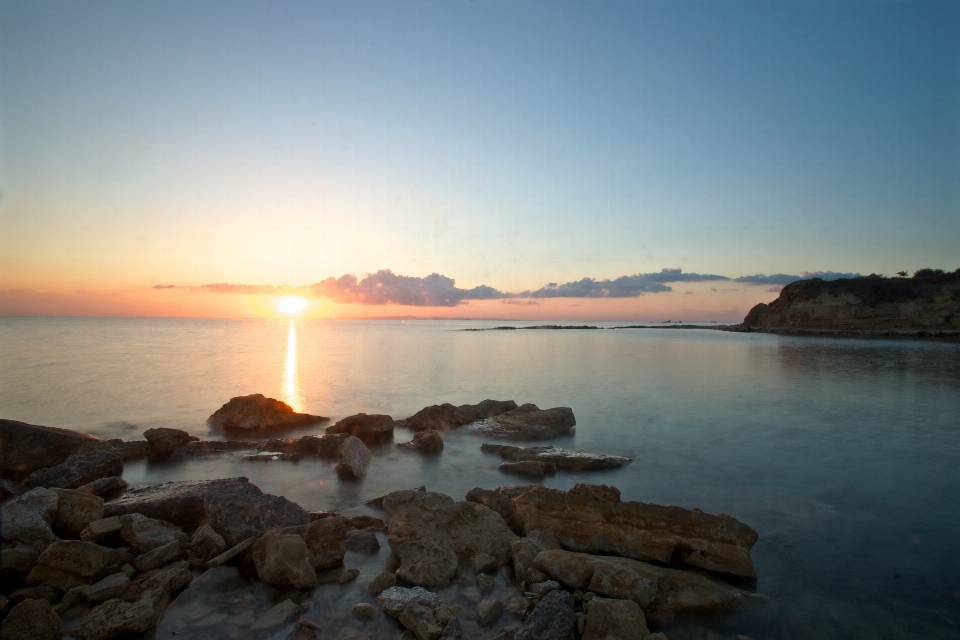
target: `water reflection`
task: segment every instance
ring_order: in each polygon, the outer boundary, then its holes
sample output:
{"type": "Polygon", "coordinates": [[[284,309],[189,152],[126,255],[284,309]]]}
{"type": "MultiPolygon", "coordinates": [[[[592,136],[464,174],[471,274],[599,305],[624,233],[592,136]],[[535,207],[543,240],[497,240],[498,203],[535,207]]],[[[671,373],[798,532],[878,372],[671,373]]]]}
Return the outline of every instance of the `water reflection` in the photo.
{"type": "Polygon", "coordinates": [[[301,393],[297,371],[297,335],[294,321],[292,318],[289,323],[287,353],[282,385],[282,392],[285,402],[298,412],[303,412],[303,397],[301,393]]]}

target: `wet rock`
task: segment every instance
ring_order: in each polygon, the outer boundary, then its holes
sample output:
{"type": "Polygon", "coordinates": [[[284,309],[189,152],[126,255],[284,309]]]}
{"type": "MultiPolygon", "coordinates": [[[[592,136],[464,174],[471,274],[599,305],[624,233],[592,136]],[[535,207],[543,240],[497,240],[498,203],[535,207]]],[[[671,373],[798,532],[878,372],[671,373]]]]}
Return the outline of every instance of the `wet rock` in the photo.
{"type": "Polygon", "coordinates": [[[101,497],[105,501],[111,500],[121,495],[128,487],[128,483],[118,476],[112,476],[105,478],[101,478],[78,488],[78,490],[101,497]]]}
{"type": "Polygon", "coordinates": [[[159,459],[168,458],[173,451],[191,441],[199,440],[199,438],[192,436],[186,432],[181,430],[169,428],[153,428],[148,430],[143,434],[150,447],[150,457],[159,459]]]}
{"type": "Polygon", "coordinates": [[[34,548],[26,546],[0,550],[0,572],[4,575],[25,575],[33,568],[39,556],[39,551],[34,548]]]}
{"type": "Polygon", "coordinates": [[[503,603],[497,599],[481,600],[477,607],[477,615],[479,623],[482,627],[486,627],[495,623],[501,616],[504,610],[503,603]]]}
{"type": "Polygon", "coordinates": [[[85,492],[75,490],[58,488],[53,490],[58,496],[57,510],[52,527],[64,537],[78,538],[85,527],[91,522],[102,519],[103,515],[104,502],[102,498],[85,492]]]}
{"type": "Polygon", "coordinates": [[[234,440],[227,440],[223,441],[191,441],[173,451],[170,455],[170,460],[174,461],[203,458],[207,458],[227,452],[231,452],[257,449],[260,443],[256,441],[234,440]]]}
{"type": "Polygon", "coordinates": [[[226,550],[226,544],[222,537],[217,533],[213,529],[210,525],[206,524],[197,529],[191,541],[191,550],[194,555],[201,558],[208,559],[216,556],[222,553],[226,550]]]}
{"type": "Polygon", "coordinates": [[[210,525],[222,537],[228,546],[235,545],[252,536],[258,538],[266,533],[270,529],[295,526],[308,522],[307,512],[298,505],[281,496],[266,495],[254,484],[247,482],[229,483],[209,488],[204,495],[203,509],[210,525]]]}
{"type": "Polygon", "coordinates": [[[183,588],[192,581],[192,573],[187,569],[188,563],[184,562],[177,562],[165,567],[149,571],[138,575],[132,579],[127,589],[122,595],[122,599],[129,602],[136,602],[151,592],[162,592],[166,594],[172,594],[183,588]]]}
{"type": "Polygon", "coordinates": [[[557,468],[569,469],[576,471],[613,469],[621,467],[632,460],[628,457],[583,452],[552,446],[518,446],[483,443],[480,448],[485,452],[498,454],[505,459],[521,462],[538,462],[552,464],[557,468]]]}
{"type": "Polygon", "coordinates": [[[164,592],[154,590],[135,602],[128,602],[117,599],[108,600],[91,611],[80,626],[72,634],[80,640],[104,640],[123,634],[132,634],[143,633],[155,626],[170,597],[164,592]]]}
{"type": "Polygon", "coordinates": [[[511,552],[516,580],[531,583],[541,582],[547,577],[534,567],[534,560],[542,551],[560,549],[561,545],[551,530],[540,531],[531,531],[528,536],[514,541],[511,547],[511,552]]]}
{"type": "Polygon", "coordinates": [[[345,552],[345,546],[346,526],[343,517],[330,517],[322,520],[318,520],[305,525],[280,529],[276,533],[293,534],[302,537],[310,551],[310,562],[316,570],[321,571],[342,565],[345,552]]]}
{"type": "Polygon", "coordinates": [[[299,606],[291,600],[287,599],[268,610],[264,615],[257,619],[251,627],[253,631],[273,629],[283,627],[290,623],[299,613],[299,606]]]}
{"type": "Polygon", "coordinates": [[[74,489],[87,484],[97,479],[122,475],[123,467],[123,462],[120,457],[113,453],[101,450],[95,450],[82,453],[75,454],[59,465],[35,471],[25,478],[22,485],[23,489],[30,489],[35,487],[62,488],[74,489]]]}
{"type": "Polygon", "coordinates": [[[75,587],[88,584],[116,561],[117,554],[111,549],[89,542],[68,540],[55,542],[46,548],[40,555],[36,564],[27,577],[27,582],[31,584],[45,584],[53,586],[65,592],[75,587]]]}
{"type": "Polygon", "coordinates": [[[317,585],[317,575],[310,561],[310,550],[301,536],[288,534],[267,534],[256,542],[251,549],[258,576],[265,583],[276,586],[303,589],[312,588],[317,585]]]}
{"type": "Polygon", "coordinates": [[[10,602],[14,605],[29,599],[38,599],[47,601],[51,604],[55,604],[60,601],[60,592],[52,586],[46,585],[18,589],[9,595],[10,602]]]}
{"type": "MultiPolygon", "coordinates": [[[[193,580],[189,585],[176,599],[176,605],[182,605],[190,602],[213,603],[224,603],[236,600],[243,600],[249,585],[237,568],[230,566],[219,566],[208,570],[193,580]]],[[[170,571],[168,569],[158,571],[158,573],[170,571]]]]}
{"type": "Polygon", "coordinates": [[[648,619],[666,620],[680,613],[713,613],[734,606],[744,599],[743,593],[735,587],[698,572],[665,568],[630,559],[610,556],[597,556],[562,550],[551,550],[540,553],[534,561],[535,568],[548,574],[567,588],[587,590],[599,595],[617,599],[630,599],[638,604],[648,619]]]}
{"type": "Polygon", "coordinates": [[[38,470],[48,468],[62,463],[84,445],[92,443],[103,443],[98,438],[71,430],[29,424],[12,420],[0,419],[0,472],[4,478],[19,480],[38,470]]]}
{"type": "Polygon", "coordinates": [[[437,453],[442,451],[444,447],[444,442],[438,431],[431,429],[417,432],[411,440],[407,442],[399,443],[397,447],[418,451],[422,453],[437,453]]]}
{"type": "Polygon", "coordinates": [[[560,583],[554,580],[548,580],[546,581],[529,584],[528,590],[540,599],[548,593],[557,589],[561,588],[560,583]]]}
{"type": "Polygon", "coordinates": [[[182,553],[179,541],[173,540],[137,557],[134,563],[135,568],[141,572],[147,572],[180,558],[182,553]]]}
{"type": "Polygon", "coordinates": [[[392,438],[394,429],[394,421],[392,417],[387,415],[359,413],[341,420],[326,429],[327,434],[347,433],[359,438],[366,443],[377,443],[386,441],[392,438]]]}
{"type": "Polygon", "coordinates": [[[537,604],[515,636],[515,640],[575,640],[576,620],[575,603],[573,597],[565,591],[557,590],[549,593],[537,604]]]}
{"type": "Polygon", "coordinates": [[[4,542],[17,542],[39,549],[43,549],[59,539],[52,531],[51,526],[55,518],[59,499],[56,493],[50,489],[36,488],[0,506],[0,533],[4,542]]]}
{"type": "Polygon", "coordinates": [[[187,536],[174,525],[169,523],[144,516],[141,514],[135,513],[119,516],[121,537],[136,550],[142,553],[146,553],[175,541],[181,544],[187,543],[187,536]]]}
{"type": "Polygon", "coordinates": [[[387,614],[395,618],[399,616],[406,607],[412,604],[418,604],[428,607],[432,610],[440,605],[440,600],[437,595],[420,587],[407,588],[395,586],[383,591],[378,597],[378,602],[387,614]]]}
{"type": "Polygon", "coordinates": [[[472,556],[470,560],[470,565],[477,573],[488,573],[496,570],[500,563],[496,557],[485,553],[477,553],[472,556]]]}
{"type": "Polygon", "coordinates": [[[121,596],[126,590],[130,583],[129,577],[125,573],[119,572],[110,575],[95,583],[81,588],[83,597],[92,602],[99,602],[121,596]]]}
{"type": "Polygon", "coordinates": [[[447,623],[438,640],[463,640],[464,637],[459,619],[453,616],[447,623]]]}
{"type": "Polygon", "coordinates": [[[355,579],[359,576],[360,572],[359,570],[354,568],[344,571],[337,579],[337,583],[341,585],[345,584],[355,579]]]}
{"type": "Polygon", "coordinates": [[[496,583],[494,579],[488,575],[483,573],[481,573],[476,576],[476,585],[478,589],[482,592],[488,591],[494,588],[496,583]]]}
{"type": "Polygon", "coordinates": [[[443,627],[438,622],[435,617],[433,608],[417,603],[410,603],[400,613],[397,620],[419,640],[438,640],[443,631],[443,627]]]}
{"type": "MultiPolygon", "coordinates": [[[[348,529],[353,529],[369,531],[387,531],[387,524],[381,519],[375,517],[364,515],[359,515],[345,518],[345,523],[348,529]]],[[[326,514],[328,517],[330,514],[326,514]]]]}
{"type": "Polygon", "coordinates": [[[556,466],[552,463],[548,463],[536,461],[520,461],[522,462],[503,463],[497,468],[502,472],[529,477],[541,478],[547,475],[553,475],[556,471],[556,466]]]}
{"type": "Polygon", "coordinates": [[[328,420],[329,418],[296,412],[284,402],[257,394],[232,398],[207,419],[213,427],[227,431],[242,432],[282,429],[304,426],[328,420]]]}
{"type": "Polygon", "coordinates": [[[757,537],[756,531],[727,515],[712,515],[686,509],[638,502],[620,502],[618,490],[607,485],[578,485],[566,492],[537,486],[513,498],[515,515],[525,531],[550,529],[556,534],[564,548],[589,553],[615,555],[667,565],[693,567],[724,576],[752,579],[756,577],[749,552],[757,537]]]}
{"type": "Polygon", "coordinates": [[[309,435],[296,439],[272,439],[261,442],[257,447],[261,451],[279,452],[307,456],[315,456],[323,458],[336,458],[342,444],[351,435],[346,433],[318,435],[309,435]]]}
{"type": "Polygon", "coordinates": [[[115,516],[90,522],[81,532],[80,538],[85,541],[95,542],[107,537],[110,535],[121,531],[123,525],[119,516],[115,516]]]}
{"type": "Polygon", "coordinates": [[[376,577],[368,584],[367,589],[368,593],[378,594],[396,585],[396,575],[392,572],[383,572],[376,577]]]}
{"type": "Polygon", "coordinates": [[[348,550],[368,554],[374,554],[378,552],[380,548],[380,543],[375,534],[370,531],[347,530],[345,540],[345,548],[348,550]]]}
{"type": "Polygon", "coordinates": [[[499,515],[485,506],[469,502],[455,502],[448,496],[435,492],[397,491],[384,498],[383,505],[389,525],[388,543],[400,562],[396,575],[412,584],[426,586],[440,586],[448,584],[462,559],[465,565],[474,554],[481,553],[495,557],[499,565],[509,561],[510,545],[516,538],[499,515]]]}
{"type": "Polygon", "coordinates": [[[536,405],[528,403],[505,413],[479,422],[472,428],[475,434],[498,438],[521,440],[533,440],[544,439],[572,433],[576,422],[573,412],[569,407],[557,407],[541,411],[536,405]]]}
{"type": "Polygon", "coordinates": [[[338,463],[336,467],[336,471],[341,478],[346,479],[354,480],[362,478],[365,472],[366,467],[369,463],[372,456],[369,450],[360,439],[350,435],[342,444],[338,456],[338,463]]]}
{"type": "Polygon", "coordinates": [[[48,601],[40,599],[27,599],[12,607],[7,614],[0,626],[0,635],[6,640],[57,640],[61,637],[59,616],[48,601]]]}
{"type": "Polygon", "coordinates": [[[286,461],[297,462],[302,459],[301,454],[290,454],[279,452],[257,452],[259,453],[249,454],[242,457],[242,460],[250,462],[261,462],[286,461]]]}
{"type": "Polygon", "coordinates": [[[106,504],[104,510],[105,517],[115,516],[132,513],[139,513],[155,519],[175,524],[186,530],[193,530],[205,523],[206,517],[204,503],[207,492],[248,484],[247,477],[237,477],[228,479],[193,481],[181,481],[136,488],[127,491],[123,496],[106,504]]]}
{"type": "Polygon", "coordinates": [[[439,430],[456,428],[480,420],[496,416],[517,408],[517,404],[513,400],[499,401],[487,399],[475,405],[461,405],[457,407],[448,403],[426,407],[409,418],[403,421],[404,426],[415,431],[421,431],[429,429],[435,429],[439,430]]]}
{"type": "Polygon", "coordinates": [[[380,612],[374,605],[367,603],[357,603],[351,609],[351,613],[356,617],[362,620],[372,620],[377,618],[380,616],[380,612]]]}
{"type": "Polygon", "coordinates": [[[644,615],[639,606],[631,600],[620,600],[597,597],[593,597],[586,606],[587,615],[585,628],[581,640],[607,640],[607,638],[621,638],[625,640],[632,638],[643,638],[649,634],[644,615]]]}

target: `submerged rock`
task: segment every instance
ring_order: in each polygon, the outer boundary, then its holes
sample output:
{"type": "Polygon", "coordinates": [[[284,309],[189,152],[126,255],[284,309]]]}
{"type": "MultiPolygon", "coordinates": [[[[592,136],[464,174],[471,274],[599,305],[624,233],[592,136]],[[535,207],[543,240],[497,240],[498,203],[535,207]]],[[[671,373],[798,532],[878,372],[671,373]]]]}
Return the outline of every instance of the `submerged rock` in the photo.
{"type": "Polygon", "coordinates": [[[345,433],[317,435],[309,435],[296,439],[272,439],[261,442],[257,446],[257,450],[271,452],[281,452],[286,454],[308,456],[317,456],[323,458],[336,458],[343,443],[351,434],[345,433]]]}
{"type": "Polygon", "coordinates": [[[369,450],[360,439],[354,436],[350,436],[344,440],[340,448],[338,456],[338,463],[336,467],[336,472],[341,478],[355,480],[362,478],[365,472],[366,467],[370,462],[372,455],[369,450]]]}
{"type": "Polygon", "coordinates": [[[66,429],[34,425],[13,420],[0,419],[0,473],[5,478],[20,480],[35,471],[60,464],[85,445],[103,443],[99,439],[89,435],[66,429]]]}
{"type": "Polygon", "coordinates": [[[208,421],[213,427],[227,431],[244,432],[301,427],[330,419],[325,417],[295,412],[289,405],[281,401],[266,397],[261,394],[253,394],[246,396],[234,397],[209,417],[208,421]]]}
{"type": "Polygon", "coordinates": [[[581,471],[586,470],[601,470],[618,468],[632,461],[629,457],[582,452],[551,446],[518,446],[483,443],[480,448],[485,452],[498,454],[505,459],[523,462],[529,461],[552,464],[559,468],[581,471]]]}
{"type": "Polygon", "coordinates": [[[386,441],[392,438],[394,429],[394,419],[388,415],[359,413],[340,420],[326,429],[327,434],[345,433],[359,438],[367,443],[376,443],[386,441]]]}
{"type": "Polygon", "coordinates": [[[122,458],[111,452],[100,450],[95,450],[82,453],[74,454],[61,464],[33,472],[25,478],[22,485],[24,489],[38,487],[74,489],[101,478],[123,475],[123,463],[122,458]]]}
{"type": "Polygon", "coordinates": [[[194,441],[188,442],[174,450],[170,455],[170,459],[175,461],[186,459],[205,458],[222,453],[227,452],[249,450],[253,450],[257,448],[259,443],[256,441],[234,440],[227,440],[225,441],[194,441]]]}
{"type": "Polygon", "coordinates": [[[502,472],[529,477],[541,478],[548,474],[553,475],[556,471],[556,465],[550,462],[527,461],[503,463],[497,468],[502,472]]]}
{"type": "Polygon", "coordinates": [[[417,432],[411,440],[407,442],[400,443],[396,446],[402,448],[416,450],[422,453],[437,453],[442,451],[444,447],[444,442],[438,431],[431,429],[417,432]]]}
{"type": "Polygon", "coordinates": [[[528,403],[505,413],[483,420],[472,428],[474,433],[497,438],[521,440],[531,440],[544,439],[572,433],[577,422],[571,408],[561,407],[541,410],[534,404],[528,403]]]}
{"type": "Polygon", "coordinates": [[[565,591],[557,590],[549,593],[537,604],[515,636],[515,640],[575,640],[576,620],[575,603],[573,597],[565,591]]]}

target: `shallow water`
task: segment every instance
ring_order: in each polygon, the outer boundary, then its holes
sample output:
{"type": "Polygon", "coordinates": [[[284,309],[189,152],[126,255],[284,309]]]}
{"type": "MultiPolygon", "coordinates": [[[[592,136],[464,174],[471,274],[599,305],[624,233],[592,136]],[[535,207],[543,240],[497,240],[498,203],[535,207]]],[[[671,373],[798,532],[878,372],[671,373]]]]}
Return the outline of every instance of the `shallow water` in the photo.
{"type": "MultiPolygon", "coordinates": [[[[679,621],[662,629],[672,638],[730,638],[738,632],[759,638],[960,638],[960,347],[955,343],[802,338],[699,330],[533,331],[464,332],[458,329],[503,324],[478,322],[306,321],[295,324],[261,320],[81,319],[0,318],[0,416],[131,440],[153,426],[171,426],[212,439],[204,419],[232,396],[258,392],[286,400],[301,410],[337,419],[360,411],[406,417],[429,403],[474,403],[487,397],[574,408],[577,434],[556,441],[560,446],[633,456],[634,462],[617,471],[556,474],[544,484],[566,489],[578,481],[617,485],[625,498],[728,513],[752,525],[761,535],[753,551],[762,603],[718,620],[679,621]]],[[[247,462],[234,455],[162,465],[142,461],[127,464],[124,475],[131,484],[245,475],[267,492],[282,494],[310,509],[352,509],[365,500],[397,488],[423,485],[461,499],[472,486],[492,488],[521,481],[496,470],[501,459],[480,452],[481,439],[466,432],[451,432],[442,456],[421,456],[387,444],[373,449],[374,459],[363,482],[341,483],[327,462],[247,462]]],[[[353,624],[348,607],[367,597],[362,588],[388,562],[386,550],[373,559],[347,558],[364,573],[350,588],[321,587],[309,612],[332,639],[353,624]]],[[[467,598],[454,587],[448,599],[467,598]]]]}

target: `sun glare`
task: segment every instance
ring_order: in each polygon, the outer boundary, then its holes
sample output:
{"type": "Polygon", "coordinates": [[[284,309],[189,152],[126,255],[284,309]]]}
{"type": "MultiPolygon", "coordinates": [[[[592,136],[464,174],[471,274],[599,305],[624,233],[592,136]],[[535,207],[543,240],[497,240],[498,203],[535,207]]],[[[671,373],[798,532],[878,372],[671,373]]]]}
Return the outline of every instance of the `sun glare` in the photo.
{"type": "Polygon", "coordinates": [[[284,297],[280,299],[278,306],[278,311],[286,314],[295,315],[301,312],[304,308],[306,304],[306,300],[301,297],[284,297]]]}

